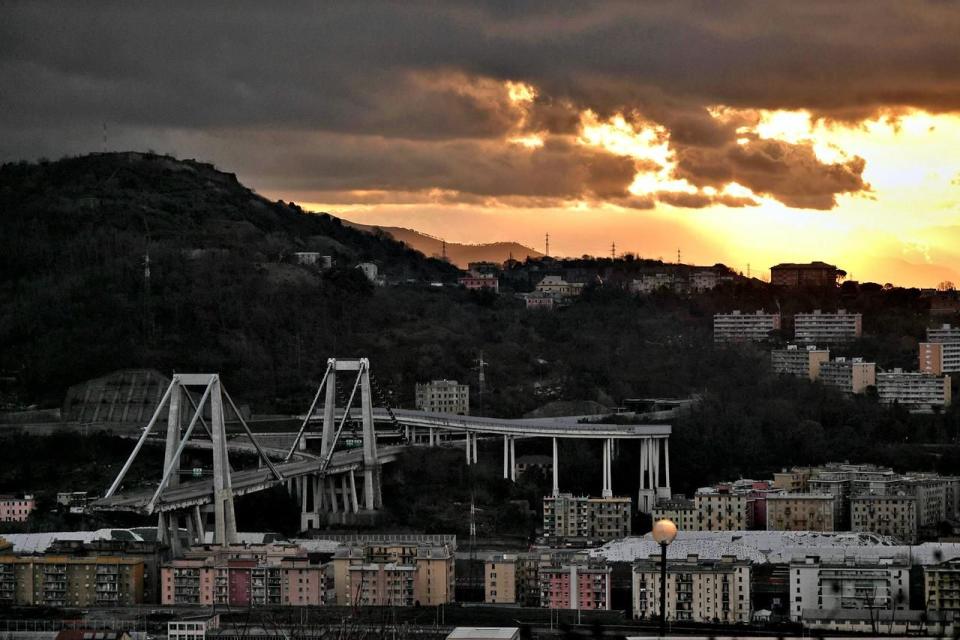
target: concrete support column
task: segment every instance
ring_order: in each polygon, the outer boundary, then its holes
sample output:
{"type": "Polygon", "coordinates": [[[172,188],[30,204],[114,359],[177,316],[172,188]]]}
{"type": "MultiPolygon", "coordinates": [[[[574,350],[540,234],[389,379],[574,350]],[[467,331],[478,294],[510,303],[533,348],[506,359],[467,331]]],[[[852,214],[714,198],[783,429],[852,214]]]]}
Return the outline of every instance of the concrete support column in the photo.
{"type": "Polygon", "coordinates": [[[612,454],[612,439],[605,439],[603,442],[603,465],[603,480],[602,497],[612,497],[612,476],[611,472],[612,462],[611,458],[612,454]]]}
{"type": "Polygon", "coordinates": [[[346,513],[350,512],[351,508],[349,494],[348,479],[346,474],[341,474],[341,495],[343,510],[346,513]]]}
{"type": "Polygon", "coordinates": [[[665,486],[668,490],[667,493],[669,494],[672,486],[671,482],[670,473],[669,444],[669,439],[664,439],[663,446],[664,444],[664,452],[665,474],[665,486]]]}
{"type": "Polygon", "coordinates": [[[433,427],[429,427],[429,446],[434,448],[435,444],[435,431],[433,427]]]}
{"type": "Polygon", "coordinates": [[[553,460],[552,464],[553,496],[559,496],[558,467],[558,442],[556,437],[552,437],[552,446],[553,460]]]}
{"type": "Polygon", "coordinates": [[[355,474],[352,468],[349,475],[350,490],[351,498],[351,505],[353,513],[358,513],[359,509],[356,487],[355,474]]]}
{"type": "Polygon", "coordinates": [[[314,511],[318,514],[322,512],[325,502],[325,493],[322,484],[322,479],[317,475],[313,475],[312,479],[314,498],[314,511]]]}
{"type": "Polygon", "coordinates": [[[337,499],[335,481],[333,477],[329,477],[325,480],[328,484],[330,499],[330,509],[332,513],[338,513],[338,503],[337,499]]]}
{"type": "Polygon", "coordinates": [[[301,513],[304,514],[309,513],[308,504],[307,477],[303,476],[299,478],[301,503],[301,513]]]}
{"type": "Polygon", "coordinates": [[[509,452],[509,436],[504,435],[503,440],[503,479],[510,479],[509,460],[510,457],[509,452]]]}
{"type": "Polygon", "coordinates": [[[205,533],[205,525],[203,515],[201,512],[199,505],[194,505],[191,516],[193,520],[195,533],[196,533],[197,539],[200,544],[204,543],[205,533]]]}
{"type": "Polygon", "coordinates": [[[513,482],[516,482],[516,465],[515,442],[515,436],[510,436],[510,477],[513,482]]]}

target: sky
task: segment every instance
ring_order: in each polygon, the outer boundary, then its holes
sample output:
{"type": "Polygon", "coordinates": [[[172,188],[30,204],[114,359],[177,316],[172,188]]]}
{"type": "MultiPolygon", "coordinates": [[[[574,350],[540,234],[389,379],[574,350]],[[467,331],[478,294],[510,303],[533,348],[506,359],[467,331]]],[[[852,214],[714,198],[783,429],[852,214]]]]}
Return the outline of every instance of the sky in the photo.
{"type": "Polygon", "coordinates": [[[843,267],[852,279],[920,286],[960,280],[960,5],[950,0],[671,2],[308,3],[55,3],[0,0],[0,161],[133,149],[211,161],[265,195],[365,223],[411,227],[457,243],[515,240],[542,251],[547,232],[552,255],[608,255],[614,251],[701,264],[723,263],[762,278],[776,262],[824,260],[843,267]]]}

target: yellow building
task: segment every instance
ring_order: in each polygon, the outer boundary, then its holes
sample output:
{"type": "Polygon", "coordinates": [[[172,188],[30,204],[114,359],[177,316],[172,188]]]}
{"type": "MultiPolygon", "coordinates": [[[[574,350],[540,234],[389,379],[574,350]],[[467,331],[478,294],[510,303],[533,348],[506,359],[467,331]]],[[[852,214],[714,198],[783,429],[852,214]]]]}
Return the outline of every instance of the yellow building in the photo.
{"type": "Polygon", "coordinates": [[[453,550],[446,544],[372,544],[345,546],[338,549],[332,559],[336,604],[347,606],[354,605],[409,606],[419,605],[432,606],[454,601],[455,574],[453,550]]]}
{"type": "Polygon", "coordinates": [[[652,518],[654,522],[663,519],[668,519],[674,522],[680,531],[698,531],[698,512],[694,501],[684,498],[681,494],[668,500],[662,500],[657,502],[652,511],[652,518]]]}
{"type": "Polygon", "coordinates": [[[144,561],[140,558],[127,558],[106,556],[76,557],[55,555],[35,556],[0,555],[0,604],[25,605],[39,605],[55,607],[126,606],[143,603],[144,575],[144,561]]]}
{"type": "Polygon", "coordinates": [[[747,495],[732,492],[727,488],[720,488],[708,487],[699,489],[694,497],[694,501],[698,516],[698,522],[697,529],[701,531],[736,531],[750,529],[753,523],[752,512],[747,495]]]}
{"type": "MultiPolygon", "coordinates": [[[[723,622],[728,623],[749,622],[751,618],[750,562],[731,556],[724,556],[718,560],[699,559],[697,555],[693,554],[682,560],[667,559],[666,618],[671,621],[712,622],[723,622]]],[[[660,612],[661,592],[661,563],[659,555],[652,555],[649,559],[636,561],[633,570],[633,609],[635,618],[656,619],[660,612]]]]}
{"type": "Polygon", "coordinates": [[[785,531],[816,531],[825,532],[836,531],[837,515],[840,508],[840,497],[827,494],[802,494],[790,493],[779,495],[768,495],[767,500],[767,529],[785,531]]]}
{"type": "Polygon", "coordinates": [[[960,614],[960,559],[954,558],[939,564],[924,566],[924,595],[927,611],[936,611],[944,613],[960,614]]]}

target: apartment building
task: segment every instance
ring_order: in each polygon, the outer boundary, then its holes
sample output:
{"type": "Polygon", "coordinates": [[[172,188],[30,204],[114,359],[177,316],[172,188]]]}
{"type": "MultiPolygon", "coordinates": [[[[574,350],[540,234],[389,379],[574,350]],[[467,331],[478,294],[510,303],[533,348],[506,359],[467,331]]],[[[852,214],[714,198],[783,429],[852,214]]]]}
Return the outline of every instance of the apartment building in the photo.
{"type": "Polygon", "coordinates": [[[923,373],[935,375],[960,372],[960,327],[953,327],[949,324],[944,324],[939,327],[927,329],[927,341],[919,344],[919,370],[923,373]]]}
{"type": "Polygon", "coordinates": [[[819,380],[822,384],[834,387],[848,394],[857,394],[864,393],[868,387],[876,385],[876,364],[871,362],[865,362],[859,357],[848,358],[838,357],[833,360],[819,364],[819,380]]]}
{"type": "Polygon", "coordinates": [[[948,374],[942,377],[918,372],[904,372],[899,367],[890,372],[876,373],[876,384],[879,401],[885,404],[897,403],[905,407],[912,412],[931,412],[934,407],[945,407],[951,404],[951,383],[948,374]]]}
{"type": "Polygon", "coordinates": [[[745,314],[735,310],[730,313],[714,315],[714,342],[719,343],[724,343],[754,341],[764,341],[768,339],[770,332],[781,328],[781,317],[779,313],[770,314],[762,311],[758,311],[752,314],[745,314]]]}
{"type": "Polygon", "coordinates": [[[487,289],[499,294],[499,278],[494,274],[472,272],[458,278],[458,283],[462,286],[469,290],[480,290],[487,289]]]}
{"type": "Polygon", "coordinates": [[[906,558],[896,556],[876,559],[854,558],[839,562],[825,562],[818,556],[807,556],[790,563],[790,618],[794,621],[801,621],[805,610],[836,610],[857,609],[906,611],[910,609],[910,564],[906,558]]]}
{"type": "MultiPolygon", "coordinates": [[[[692,553],[682,560],[667,559],[666,616],[669,621],[744,623],[751,621],[751,563],[726,554],[719,559],[702,559],[692,553]]],[[[634,562],[632,590],[634,617],[640,619],[656,619],[660,612],[661,592],[661,561],[659,555],[652,555],[647,559],[634,562]]]]}
{"type": "Polygon", "coordinates": [[[553,275],[547,275],[536,286],[535,291],[539,293],[551,295],[556,298],[572,297],[580,294],[584,286],[584,283],[567,282],[561,276],[553,275]]]}
{"type": "Polygon", "coordinates": [[[629,290],[633,293],[648,294],[663,289],[674,290],[678,288],[686,289],[687,285],[686,279],[682,280],[672,273],[650,273],[646,274],[641,274],[639,278],[632,280],[629,286],[629,290]]]}
{"type": "Polygon", "coordinates": [[[0,522],[26,522],[35,507],[35,498],[31,495],[25,495],[21,498],[8,494],[0,494],[0,522]]]}
{"type": "Polygon", "coordinates": [[[829,349],[818,349],[813,345],[803,348],[792,344],[783,349],[775,349],[771,351],[771,366],[774,373],[783,374],[805,378],[811,381],[816,380],[820,373],[821,365],[829,361],[830,355],[829,349]]]}
{"type": "Polygon", "coordinates": [[[540,555],[536,553],[517,553],[515,554],[495,554],[485,562],[484,592],[485,602],[492,604],[518,604],[522,606],[540,606],[540,592],[539,571],[540,555]]]}
{"type": "Polygon", "coordinates": [[[524,294],[525,305],[527,309],[535,309],[552,310],[556,305],[556,300],[552,295],[544,293],[533,292],[533,293],[524,294]]]}
{"type": "Polygon", "coordinates": [[[543,503],[543,523],[544,537],[550,539],[569,539],[573,538],[609,540],[624,537],[631,534],[632,500],[628,497],[595,497],[577,496],[567,493],[562,493],[556,496],[545,496],[543,503]]]}
{"type": "Polygon", "coordinates": [[[916,497],[917,503],[917,524],[921,529],[926,528],[935,529],[939,523],[956,518],[957,514],[954,508],[953,497],[955,493],[957,478],[940,476],[936,474],[911,474],[904,477],[902,481],[902,489],[905,494],[916,497]]]}
{"type": "Polygon", "coordinates": [[[835,287],[841,271],[834,265],[818,261],[808,263],[782,263],[771,267],[771,284],[777,286],[796,287],[835,287]]]}
{"type": "Polygon", "coordinates": [[[916,544],[918,540],[917,500],[915,496],[903,495],[859,495],[850,499],[851,532],[869,532],[892,537],[906,544],[916,544]]]}
{"type": "Polygon", "coordinates": [[[455,380],[440,379],[426,383],[417,383],[415,389],[415,408],[425,411],[463,415],[469,415],[469,384],[460,384],[455,380]]]}
{"type": "Polygon", "coordinates": [[[698,510],[695,501],[686,498],[682,495],[676,495],[669,499],[657,501],[652,510],[652,516],[653,522],[663,519],[669,519],[675,523],[679,531],[698,531],[698,510]]]}
{"type": "Polygon", "coordinates": [[[46,549],[46,554],[80,557],[121,557],[127,559],[139,560],[143,562],[143,603],[160,603],[160,567],[165,559],[166,551],[158,541],[104,539],[94,540],[57,540],[53,541],[46,549]]]}
{"type": "Polygon", "coordinates": [[[611,582],[612,568],[603,560],[592,559],[582,554],[572,556],[565,554],[544,554],[539,565],[540,597],[540,606],[544,608],[557,609],[610,610],[611,582]]]}
{"type": "Polygon", "coordinates": [[[862,333],[862,315],[858,313],[849,313],[842,309],[834,313],[824,313],[819,309],[809,313],[799,313],[794,315],[794,333],[796,341],[803,344],[836,344],[848,342],[860,337],[862,333]]]}
{"type": "Polygon", "coordinates": [[[454,601],[455,572],[453,548],[448,544],[361,544],[341,547],[335,552],[332,562],[337,605],[413,606],[418,605],[433,606],[454,601]]]}
{"type": "Polygon", "coordinates": [[[767,497],[767,529],[783,531],[814,531],[827,532],[839,530],[836,523],[840,499],[832,495],[807,493],[803,494],[791,494],[771,495],[767,497]]]}
{"type": "Polygon", "coordinates": [[[809,480],[812,472],[811,468],[795,467],[789,470],[784,469],[780,472],[774,472],[773,477],[772,486],[785,492],[790,493],[802,493],[807,491],[809,480]]]}
{"type": "Polygon", "coordinates": [[[744,493],[733,491],[730,485],[721,484],[713,487],[706,487],[698,489],[693,498],[697,513],[697,531],[737,531],[750,529],[754,525],[752,503],[750,497],[744,493]]]}
{"type": "Polygon", "coordinates": [[[143,603],[143,575],[144,567],[142,559],[105,556],[77,557],[48,554],[41,556],[26,556],[8,555],[0,556],[0,603],[21,606],[76,607],[117,607],[137,605],[143,603]]]}
{"type": "Polygon", "coordinates": [[[274,544],[247,547],[236,545],[219,548],[203,547],[185,552],[184,558],[173,560],[160,568],[161,605],[224,605],[241,607],[258,606],[320,606],[327,602],[328,579],[326,567],[317,556],[308,554],[296,545],[274,544]]]}
{"type": "Polygon", "coordinates": [[[955,616],[960,616],[960,558],[952,558],[938,564],[924,566],[924,600],[927,611],[937,611],[955,616]]]}

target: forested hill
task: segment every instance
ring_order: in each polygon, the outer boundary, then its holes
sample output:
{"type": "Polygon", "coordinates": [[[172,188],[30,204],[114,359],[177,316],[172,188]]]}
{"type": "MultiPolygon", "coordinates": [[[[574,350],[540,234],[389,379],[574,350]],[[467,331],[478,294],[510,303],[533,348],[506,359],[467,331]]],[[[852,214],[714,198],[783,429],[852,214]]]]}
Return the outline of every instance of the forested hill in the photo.
{"type": "Polygon", "coordinates": [[[371,234],[343,225],[339,219],[325,214],[304,213],[297,205],[268,201],[210,164],[143,153],[99,153],[52,162],[4,164],[0,169],[0,359],[0,371],[6,379],[16,378],[30,390],[31,399],[46,392],[46,400],[56,400],[68,384],[124,366],[154,366],[167,371],[195,366],[237,369],[269,365],[271,358],[263,353],[292,332],[289,317],[302,312],[318,323],[370,287],[355,266],[360,261],[377,262],[381,273],[394,280],[455,281],[457,268],[438,260],[430,259],[383,234],[371,234]],[[293,252],[315,251],[332,256],[337,267],[328,272],[295,264],[293,252]],[[150,255],[150,279],[145,278],[145,256],[150,255]]]}
{"type": "Polygon", "coordinates": [[[0,248],[0,277],[5,282],[46,272],[75,269],[85,246],[97,253],[132,250],[143,256],[150,245],[165,249],[193,250],[194,257],[206,251],[230,250],[265,261],[280,262],[295,251],[318,251],[344,264],[370,260],[413,277],[452,280],[457,270],[441,261],[428,258],[383,234],[362,232],[327,214],[306,213],[296,205],[269,201],[242,185],[233,174],[220,171],[209,164],[150,154],[128,152],[94,154],[52,162],[6,164],[0,167],[0,248]]]}

